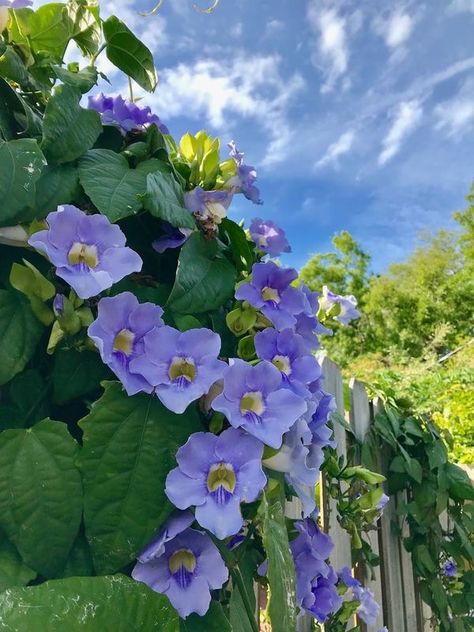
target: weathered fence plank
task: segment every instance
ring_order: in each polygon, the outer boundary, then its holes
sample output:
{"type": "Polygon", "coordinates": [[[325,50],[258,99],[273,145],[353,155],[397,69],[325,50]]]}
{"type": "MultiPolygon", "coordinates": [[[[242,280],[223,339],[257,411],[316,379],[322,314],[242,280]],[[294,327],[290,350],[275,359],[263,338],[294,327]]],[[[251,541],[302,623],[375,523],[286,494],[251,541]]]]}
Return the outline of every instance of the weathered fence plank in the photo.
{"type": "MultiPolygon", "coordinates": [[[[344,566],[352,567],[351,547],[350,538],[348,534],[339,524],[336,517],[337,513],[336,502],[332,499],[323,498],[322,509],[323,524],[331,536],[335,545],[330,560],[335,569],[339,569],[344,566]]],[[[342,377],[338,365],[331,360],[326,356],[324,356],[322,362],[323,375],[325,376],[324,389],[335,397],[337,411],[344,417],[344,406],[342,377]]],[[[346,432],[344,428],[338,423],[334,423],[334,438],[337,443],[337,451],[338,455],[346,455],[348,447],[346,432]]]]}
{"type": "MultiPolygon", "coordinates": [[[[362,383],[352,378],[349,383],[351,408],[349,414],[350,423],[357,438],[362,442],[364,441],[371,424],[371,412],[369,400],[365,387],[362,383]]],[[[376,601],[382,606],[383,602],[381,569],[378,565],[372,572],[370,568],[361,569],[364,575],[363,579],[365,584],[374,594],[376,601]]],[[[380,555],[379,548],[379,527],[377,524],[377,529],[368,533],[368,539],[372,549],[376,555],[380,555]]],[[[377,628],[383,627],[383,609],[381,608],[376,624],[377,628]]],[[[360,621],[361,629],[364,630],[365,626],[364,627],[360,621]]]]}
{"type": "MultiPolygon", "coordinates": [[[[386,505],[380,521],[380,541],[381,563],[381,572],[383,591],[384,624],[391,630],[399,632],[414,632],[414,630],[407,630],[405,624],[405,612],[403,594],[403,586],[399,544],[399,538],[392,532],[392,521],[397,525],[398,519],[396,512],[395,500],[392,496],[386,505]]],[[[372,407],[374,415],[383,410],[383,405],[377,399],[372,407]]],[[[384,458],[386,454],[381,454],[381,468],[383,474],[387,474],[388,463],[384,458]]]]}

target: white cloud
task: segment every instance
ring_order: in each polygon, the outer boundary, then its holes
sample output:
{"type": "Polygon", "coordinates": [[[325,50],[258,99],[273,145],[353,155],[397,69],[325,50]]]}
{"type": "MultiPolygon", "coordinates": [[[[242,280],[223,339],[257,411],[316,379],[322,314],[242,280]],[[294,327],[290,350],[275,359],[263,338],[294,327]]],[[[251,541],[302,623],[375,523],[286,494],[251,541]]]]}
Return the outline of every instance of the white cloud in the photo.
{"type": "Polygon", "coordinates": [[[329,146],[323,157],[316,163],[316,167],[321,167],[332,164],[337,165],[338,159],[341,156],[349,152],[353,145],[355,134],[354,130],[350,130],[345,132],[333,143],[329,146]]]}
{"type": "Polygon", "coordinates": [[[387,18],[378,17],[374,20],[373,27],[376,33],[383,38],[387,47],[391,49],[395,49],[405,42],[410,36],[413,30],[415,20],[407,13],[400,8],[396,8],[387,18]]]}
{"type": "Polygon", "coordinates": [[[154,95],[146,95],[143,102],[152,104],[156,112],[166,121],[174,117],[183,116],[201,120],[210,125],[218,132],[227,132],[228,120],[236,115],[255,120],[265,131],[268,137],[268,144],[263,164],[268,165],[284,160],[286,156],[283,150],[290,141],[292,134],[287,118],[287,110],[292,100],[304,87],[304,81],[298,73],[288,78],[283,78],[280,70],[281,58],[276,55],[252,57],[250,72],[248,58],[244,57],[231,58],[227,56],[228,61],[209,59],[199,60],[192,64],[182,64],[161,71],[159,88],[154,95]]]}
{"type": "Polygon", "coordinates": [[[283,29],[284,25],[283,21],[277,19],[273,19],[266,23],[264,36],[267,37],[271,36],[280,31],[283,29]]]}
{"type": "Polygon", "coordinates": [[[236,22],[231,28],[229,32],[230,32],[231,37],[238,39],[241,37],[243,30],[243,26],[242,22],[236,22]]]}
{"type": "Polygon", "coordinates": [[[453,13],[464,13],[462,12],[474,13],[474,0],[452,0],[448,7],[448,12],[453,13]]]}
{"type": "Polygon", "coordinates": [[[458,137],[474,126],[474,79],[468,79],[463,85],[457,95],[450,99],[444,101],[436,106],[434,110],[435,117],[437,118],[436,129],[446,131],[449,136],[458,137]]]}
{"type": "Polygon", "coordinates": [[[416,127],[420,121],[422,116],[422,108],[418,99],[413,101],[403,102],[399,104],[390,129],[382,143],[383,148],[378,158],[379,165],[383,165],[393,158],[400,149],[401,145],[404,140],[416,127]]]}
{"type": "Polygon", "coordinates": [[[325,80],[321,88],[322,94],[333,90],[339,78],[346,73],[348,66],[349,53],[347,41],[347,20],[333,8],[320,8],[321,3],[316,0],[312,0],[308,6],[307,16],[310,27],[316,38],[315,48],[312,58],[313,64],[322,70],[325,80]]]}

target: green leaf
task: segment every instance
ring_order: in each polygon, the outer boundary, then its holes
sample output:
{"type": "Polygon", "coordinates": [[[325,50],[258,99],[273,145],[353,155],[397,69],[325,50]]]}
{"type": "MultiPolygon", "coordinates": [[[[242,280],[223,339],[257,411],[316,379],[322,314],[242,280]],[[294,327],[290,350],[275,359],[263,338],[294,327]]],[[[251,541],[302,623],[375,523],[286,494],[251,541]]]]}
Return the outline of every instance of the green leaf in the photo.
{"type": "Polygon", "coordinates": [[[108,372],[97,353],[90,351],[79,351],[71,349],[58,351],[55,355],[54,366],[52,374],[54,391],[54,401],[61,404],[85,395],[99,389],[101,380],[107,378],[108,372]]]}
{"type": "Polygon", "coordinates": [[[36,577],[36,572],[24,564],[18,552],[14,546],[5,536],[1,531],[0,533],[0,593],[9,588],[20,586],[24,586],[36,577]]]}
{"type": "Polygon", "coordinates": [[[72,22],[72,38],[77,44],[85,56],[86,55],[93,56],[98,50],[101,39],[101,27],[97,0],[70,0],[66,5],[69,17],[72,22]]]}
{"type": "Polygon", "coordinates": [[[225,235],[230,246],[233,258],[236,266],[239,272],[243,271],[250,272],[253,264],[256,260],[254,254],[251,243],[247,238],[246,234],[243,228],[228,218],[224,218],[219,227],[219,231],[221,235],[225,235]]]}
{"type": "Polygon", "coordinates": [[[180,227],[195,228],[195,222],[194,218],[190,211],[185,207],[183,191],[172,175],[165,172],[156,172],[147,176],[147,182],[146,193],[143,197],[143,205],[152,215],[168,222],[173,226],[180,227]]]}
{"type": "Polygon", "coordinates": [[[254,632],[250,622],[238,587],[234,587],[231,594],[229,606],[229,615],[232,632],[254,632]]]}
{"type": "Polygon", "coordinates": [[[440,439],[435,440],[433,444],[427,446],[426,450],[428,457],[430,469],[433,469],[442,465],[447,462],[447,450],[444,442],[440,439]]]}
{"type": "Polygon", "coordinates": [[[95,575],[91,552],[89,545],[83,533],[80,531],[72,547],[61,575],[62,577],[85,576],[95,575]]]}
{"type": "Polygon", "coordinates": [[[77,72],[73,72],[63,67],[53,65],[52,68],[57,77],[65,84],[77,89],[82,93],[88,92],[93,86],[97,84],[98,76],[97,69],[93,66],[88,66],[77,72]]]}
{"type": "Polygon", "coordinates": [[[87,538],[91,547],[97,573],[115,572],[133,559],[169,514],[171,507],[164,493],[164,485],[167,474],[175,465],[175,455],[177,448],[185,443],[190,433],[202,430],[196,409],[193,405],[183,415],[177,415],[164,408],[156,397],[140,394],[129,398],[118,382],[107,383],[105,393],[93,406],[90,413],[79,423],[84,432],[80,462],[84,483],[84,515],[87,538]]]}
{"type": "Polygon", "coordinates": [[[233,295],[236,277],[236,270],[219,251],[215,240],[206,240],[202,233],[197,232],[192,234],[183,246],[180,253],[175,282],[167,304],[171,310],[181,313],[199,313],[219,308],[225,301],[233,295]]]}
{"type": "Polygon", "coordinates": [[[95,110],[81,108],[79,104],[81,96],[79,89],[66,85],[60,85],[54,89],[53,94],[46,107],[43,124],[43,136],[42,149],[49,161],[56,163],[69,162],[76,159],[92,147],[102,130],[100,115],[95,110]]]}
{"type": "Polygon", "coordinates": [[[5,50],[0,57],[0,75],[13,81],[14,81],[20,85],[24,86],[32,82],[32,78],[29,74],[22,60],[15,50],[12,46],[6,46],[5,50]]]}
{"type": "Polygon", "coordinates": [[[27,46],[38,55],[46,56],[55,63],[61,63],[67,45],[71,36],[71,22],[67,14],[66,6],[61,3],[50,3],[42,6],[35,11],[28,8],[16,9],[12,14],[9,26],[9,34],[11,41],[27,46]]]}
{"type": "Polygon", "coordinates": [[[128,28],[124,23],[114,16],[110,16],[103,24],[103,31],[106,43],[106,53],[109,60],[118,68],[134,80],[144,89],[151,93],[155,88],[157,83],[156,70],[154,64],[152,55],[150,51],[128,28]]]}
{"type": "Polygon", "coordinates": [[[75,577],[49,581],[38,586],[12,589],[0,595],[0,610],[2,614],[1,624],[5,630],[22,630],[30,632],[74,632],[83,630],[89,632],[104,632],[109,629],[115,632],[128,632],[139,629],[146,631],[167,632],[179,632],[178,616],[165,596],[155,593],[144,584],[122,575],[101,577],[75,577]]]}
{"type": "Polygon", "coordinates": [[[463,469],[452,463],[445,463],[445,472],[447,480],[449,494],[458,501],[469,500],[474,500],[474,487],[468,475],[463,469]]]}
{"type": "Polygon", "coordinates": [[[15,419],[19,419],[23,422],[15,427],[26,427],[33,424],[47,416],[49,411],[49,403],[44,395],[48,395],[48,387],[44,380],[39,372],[33,369],[29,369],[20,374],[15,376],[9,385],[10,398],[15,407],[15,419]]]}
{"type": "Polygon", "coordinates": [[[21,213],[24,208],[33,205],[35,198],[35,185],[41,174],[42,168],[46,161],[35,139],[19,139],[6,142],[0,140],[0,190],[2,194],[2,210],[0,220],[0,226],[6,226],[14,224],[21,220],[21,213]]]}
{"type": "Polygon", "coordinates": [[[39,219],[56,210],[59,205],[72,203],[77,196],[79,192],[78,170],[73,164],[63,164],[61,165],[49,165],[45,166],[39,179],[36,184],[36,200],[33,218],[39,219]]]}
{"type": "Polygon", "coordinates": [[[7,430],[0,435],[0,525],[18,549],[25,563],[46,577],[53,576],[63,568],[73,542],[77,533],[81,518],[81,505],[82,489],[80,475],[74,463],[78,450],[78,445],[69,433],[66,424],[45,419],[31,428],[7,430]]]}
{"type": "Polygon", "coordinates": [[[137,195],[145,193],[147,175],[156,169],[158,160],[151,160],[140,163],[136,169],[131,169],[125,157],[107,149],[92,149],[81,160],[79,166],[79,172],[81,184],[89,197],[102,214],[106,215],[111,222],[115,222],[123,218],[134,214],[143,206],[137,195]]]}
{"type": "Polygon", "coordinates": [[[261,505],[261,510],[263,517],[262,531],[264,548],[267,554],[268,566],[267,576],[270,588],[270,597],[268,609],[273,632],[286,632],[296,629],[295,573],[293,559],[290,551],[283,507],[279,498],[268,498],[264,493],[261,505]]]}
{"type": "Polygon", "coordinates": [[[180,621],[180,628],[181,632],[234,632],[234,631],[225,615],[221,604],[215,601],[211,601],[210,607],[206,614],[202,617],[196,614],[192,614],[185,619],[180,621]]]}
{"type": "Polygon", "coordinates": [[[2,351],[2,360],[0,364],[0,385],[4,384],[22,370],[33,355],[37,344],[43,331],[43,327],[34,315],[28,302],[17,291],[0,290],[0,347],[2,351]]]}

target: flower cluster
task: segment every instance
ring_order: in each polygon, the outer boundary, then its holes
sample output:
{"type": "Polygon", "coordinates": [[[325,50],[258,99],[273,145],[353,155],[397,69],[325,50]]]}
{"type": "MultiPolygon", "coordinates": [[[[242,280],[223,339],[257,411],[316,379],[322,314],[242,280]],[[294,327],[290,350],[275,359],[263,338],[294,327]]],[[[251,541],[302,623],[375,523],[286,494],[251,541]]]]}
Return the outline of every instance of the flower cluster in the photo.
{"type": "MultiPolygon", "coordinates": [[[[304,518],[315,513],[315,490],[325,446],[331,444],[331,431],[327,424],[335,402],[322,388],[321,368],[313,354],[320,333],[326,332],[317,319],[318,295],[304,286],[296,288],[297,271],[262,260],[262,253],[273,256],[290,250],[284,234],[274,223],[256,219],[250,228],[257,259],[248,278],[236,286],[235,299],[253,313],[258,327],[252,331],[256,360],[248,362],[240,358],[221,358],[221,337],[204,326],[181,331],[167,324],[163,307],[151,302],[140,302],[131,291],[112,293],[84,305],[90,315],[95,308],[97,317],[90,316],[87,330],[104,363],[115,373],[129,397],[143,392],[159,399],[162,405],[177,415],[184,414],[188,407],[202,398],[211,415],[221,416],[222,424],[217,432],[194,432],[176,452],[176,467],[168,473],[164,492],[176,510],[139,557],[132,576],[167,596],[183,618],[193,612],[204,614],[209,606],[212,591],[226,583],[229,574],[210,534],[221,541],[231,537],[232,547],[246,535],[245,505],[257,500],[268,482],[263,467],[283,473],[287,484],[301,498],[304,518]]],[[[45,255],[56,268],[56,274],[75,290],[68,298],[59,291],[55,294],[51,310],[61,327],[77,307],[76,302],[94,298],[128,275],[142,271],[142,259],[126,245],[125,233],[101,214],[89,214],[69,204],[46,216],[46,228],[30,236],[29,244],[45,255]]],[[[333,544],[311,518],[296,524],[299,535],[291,544],[298,572],[298,601],[321,622],[340,603],[334,571],[325,561],[333,544]]],[[[184,194],[185,204],[210,239],[207,227],[216,227],[225,215],[234,193],[240,192],[259,204],[258,190],[254,187],[255,169],[244,164],[242,155],[233,144],[230,152],[237,166],[237,179],[231,187],[208,191],[198,185],[184,194]]],[[[122,130],[141,129],[152,123],[159,123],[147,108],[141,109],[120,99],[101,96],[92,99],[90,105],[102,113],[103,121],[120,125],[122,130]]],[[[151,245],[158,252],[182,245],[190,233],[162,222],[163,235],[151,245]]]]}
{"type": "Polygon", "coordinates": [[[103,125],[112,125],[118,127],[121,131],[124,134],[133,130],[143,131],[154,123],[162,134],[169,134],[168,128],[161,121],[157,115],[153,114],[148,106],[144,107],[139,107],[136,103],[125,100],[120,96],[106,96],[102,93],[88,97],[88,107],[100,113],[103,125]]]}

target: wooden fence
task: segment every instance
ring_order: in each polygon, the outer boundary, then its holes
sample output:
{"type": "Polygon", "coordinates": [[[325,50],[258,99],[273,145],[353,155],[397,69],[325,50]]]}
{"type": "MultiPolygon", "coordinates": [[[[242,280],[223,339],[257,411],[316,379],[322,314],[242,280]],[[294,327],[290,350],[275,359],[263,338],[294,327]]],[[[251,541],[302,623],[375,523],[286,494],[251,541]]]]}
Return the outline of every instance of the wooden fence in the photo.
{"type": "MultiPolygon", "coordinates": [[[[397,502],[403,502],[403,497],[398,498],[391,497],[385,508],[382,516],[379,520],[377,530],[370,533],[370,541],[373,549],[380,557],[381,563],[372,576],[359,577],[373,592],[381,608],[377,623],[370,631],[379,629],[385,625],[390,632],[428,632],[431,628],[429,623],[430,613],[428,608],[422,604],[417,594],[410,556],[405,550],[401,538],[393,534],[392,523],[398,523],[402,531],[402,537],[408,526],[397,516],[397,502]]],[[[324,388],[335,397],[338,412],[344,416],[358,438],[363,441],[380,404],[376,401],[370,401],[363,383],[352,378],[349,383],[350,399],[350,411],[345,410],[343,392],[343,383],[340,369],[335,363],[325,356],[321,362],[325,379],[324,388]]],[[[324,528],[331,536],[335,545],[330,561],[336,569],[346,566],[352,567],[350,537],[340,526],[336,520],[334,501],[324,497],[324,485],[321,486],[323,497],[321,498],[322,518],[324,528]]],[[[348,434],[341,424],[334,423],[334,432],[338,454],[345,455],[349,446],[348,434]]],[[[299,500],[295,499],[286,508],[287,516],[293,518],[301,517],[299,500]]],[[[298,632],[309,632],[312,628],[312,620],[308,617],[303,617],[298,624],[298,632]]],[[[380,471],[384,474],[388,464],[380,454],[380,471]]],[[[363,622],[355,621],[351,625],[358,623],[363,632],[369,632],[363,622]]]]}

